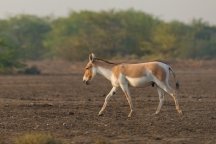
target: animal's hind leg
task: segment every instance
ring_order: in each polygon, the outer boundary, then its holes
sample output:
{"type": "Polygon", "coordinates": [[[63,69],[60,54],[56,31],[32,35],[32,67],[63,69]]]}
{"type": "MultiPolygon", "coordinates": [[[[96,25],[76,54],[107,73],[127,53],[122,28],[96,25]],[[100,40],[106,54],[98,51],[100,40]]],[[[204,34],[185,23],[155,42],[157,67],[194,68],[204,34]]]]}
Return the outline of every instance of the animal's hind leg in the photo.
{"type": "Polygon", "coordinates": [[[173,97],[175,103],[176,109],[180,115],[184,115],[183,114],[182,110],[179,108],[178,98],[177,94],[169,85],[163,84],[165,85],[160,86],[161,88],[173,97]]]}
{"type": "Polygon", "coordinates": [[[164,92],[162,88],[161,90],[161,88],[157,86],[157,90],[159,95],[159,103],[158,107],[156,111],[156,115],[157,114],[160,112],[164,99],[164,92]]]}

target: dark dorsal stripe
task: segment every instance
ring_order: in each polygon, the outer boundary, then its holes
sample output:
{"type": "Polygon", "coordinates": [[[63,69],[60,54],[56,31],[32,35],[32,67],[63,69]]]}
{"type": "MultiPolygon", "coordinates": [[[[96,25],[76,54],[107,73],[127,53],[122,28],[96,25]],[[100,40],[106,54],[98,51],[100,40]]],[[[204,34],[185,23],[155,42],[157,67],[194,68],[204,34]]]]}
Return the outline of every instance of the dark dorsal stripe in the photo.
{"type": "MultiPolygon", "coordinates": [[[[109,62],[109,61],[102,58],[96,57],[93,59],[96,60],[102,61],[106,63],[116,65],[121,64],[123,63],[117,63],[109,62]]],[[[154,60],[149,62],[160,62],[166,64],[168,64],[160,60],[154,60]]],[[[148,63],[148,62],[147,61],[147,63],[148,63]]]]}

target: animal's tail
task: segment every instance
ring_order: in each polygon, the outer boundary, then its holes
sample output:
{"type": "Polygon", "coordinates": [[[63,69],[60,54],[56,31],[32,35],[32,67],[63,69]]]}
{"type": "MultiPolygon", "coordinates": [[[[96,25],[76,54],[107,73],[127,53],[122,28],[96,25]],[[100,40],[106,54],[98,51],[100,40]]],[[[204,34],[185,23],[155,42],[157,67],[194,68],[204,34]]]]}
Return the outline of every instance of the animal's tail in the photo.
{"type": "Polygon", "coordinates": [[[169,66],[169,70],[172,71],[174,78],[176,82],[176,89],[179,89],[179,84],[174,72],[174,70],[170,67],[169,66]]]}

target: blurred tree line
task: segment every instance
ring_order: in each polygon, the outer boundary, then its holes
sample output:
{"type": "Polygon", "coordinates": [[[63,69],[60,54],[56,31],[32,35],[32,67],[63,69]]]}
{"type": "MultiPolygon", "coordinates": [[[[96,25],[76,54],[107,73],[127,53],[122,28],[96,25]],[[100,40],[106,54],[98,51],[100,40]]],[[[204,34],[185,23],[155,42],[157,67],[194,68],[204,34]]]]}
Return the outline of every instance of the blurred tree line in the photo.
{"type": "Polygon", "coordinates": [[[127,56],[138,58],[142,57],[149,58],[158,58],[203,59],[212,59],[216,57],[216,27],[208,24],[200,19],[193,19],[189,25],[178,21],[166,22],[154,16],[141,11],[137,11],[132,9],[126,10],[113,10],[96,12],[88,11],[75,12],[71,11],[67,17],[53,18],[49,16],[45,17],[40,17],[33,15],[19,15],[0,20],[0,70],[6,66],[13,67],[20,67],[20,61],[26,59],[36,60],[51,57],[57,57],[69,60],[84,60],[90,52],[95,52],[98,56],[106,58],[121,58],[127,56]]]}

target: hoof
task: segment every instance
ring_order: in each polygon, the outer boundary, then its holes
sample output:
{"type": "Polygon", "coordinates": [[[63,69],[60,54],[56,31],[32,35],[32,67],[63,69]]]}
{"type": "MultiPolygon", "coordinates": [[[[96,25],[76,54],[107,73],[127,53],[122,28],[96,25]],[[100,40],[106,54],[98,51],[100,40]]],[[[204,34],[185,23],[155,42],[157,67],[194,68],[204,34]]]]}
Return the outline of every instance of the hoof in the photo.
{"type": "Polygon", "coordinates": [[[178,110],[179,115],[182,116],[184,115],[182,110],[178,110]]]}
{"type": "Polygon", "coordinates": [[[131,116],[133,112],[133,110],[131,110],[128,116],[128,117],[132,117],[131,116]]]}
{"type": "Polygon", "coordinates": [[[153,113],[152,116],[156,116],[160,113],[155,112],[157,113],[153,113]]]}
{"type": "Polygon", "coordinates": [[[99,113],[98,116],[102,116],[103,114],[104,113],[99,113]]]}
{"type": "Polygon", "coordinates": [[[128,116],[128,118],[130,118],[132,114],[132,111],[128,116]]]}

